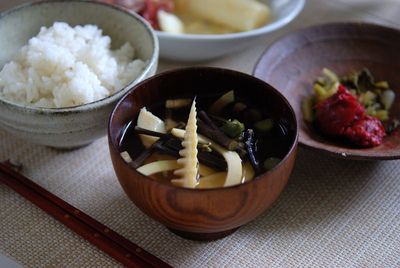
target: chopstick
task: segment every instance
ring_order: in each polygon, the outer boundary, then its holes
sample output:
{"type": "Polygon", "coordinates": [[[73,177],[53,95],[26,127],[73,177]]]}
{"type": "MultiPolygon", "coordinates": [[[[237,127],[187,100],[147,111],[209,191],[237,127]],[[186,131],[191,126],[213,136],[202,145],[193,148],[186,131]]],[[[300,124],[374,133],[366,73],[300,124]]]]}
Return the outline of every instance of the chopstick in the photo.
{"type": "Polygon", "coordinates": [[[166,263],[149,253],[130,241],[94,219],[43,188],[21,174],[13,170],[11,162],[0,162],[0,181],[40,208],[79,235],[122,264],[127,267],[171,267],[166,263]]]}

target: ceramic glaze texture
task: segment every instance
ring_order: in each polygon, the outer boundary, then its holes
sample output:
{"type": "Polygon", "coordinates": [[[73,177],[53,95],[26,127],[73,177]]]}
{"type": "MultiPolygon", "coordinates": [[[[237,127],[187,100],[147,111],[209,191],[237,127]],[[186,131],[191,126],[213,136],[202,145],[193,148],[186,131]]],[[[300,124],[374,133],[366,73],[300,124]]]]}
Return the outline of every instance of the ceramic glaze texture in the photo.
{"type": "Polygon", "coordinates": [[[50,26],[56,21],[62,21],[72,25],[94,24],[103,30],[103,34],[111,36],[113,49],[119,47],[126,42],[130,42],[135,49],[137,57],[147,62],[143,72],[133,81],[123,89],[104,99],[92,103],[70,108],[50,109],[26,107],[21,105],[17,105],[0,98],[0,127],[22,138],[35,143],[60,148],[69,148],[85,145],[106,134],[108,117],[116,102],[127,92],[130,87],[155,73],[157,68],[159,48],[157,39],[152,29],[143,19],[136,15],[108,5],[93,2],[77,1],[49,1],[25,5],[4,13],[0,18],[0,46],[2,53],[0,53],[0,67],[12,60],[20,48],[26,44],[30,38],[36,35],[42,26],[50,26]]]}
{"type": "Polygon", "coordinates": [[[305,0],[292,0],[288,1],[276,0],[261,0],[271,8],[272,18],[271,22],[260,28],[253,30],[244,32],[229,34],[202,35],[194,34],[173,34],[157,31],[157,35],[160,42],[160,56],[163,58],[178,61],[202,61],[211,59],[225,55],[237,51],[253,44],[261,38],[266,36],[270,33],[283,27],[296,18],[302,10],[305,4],[305,0]]]}
{"type": "Polygon", "coordinates": [[[360,70],[366,66],[375,77],[377,81],[388,81],[391,87],[396,93],[396,98],[390,112],[390,118],[395,119],[400,119],[400,81],[399,77],[400,61],[400,30],[367,23],[337,23],[310,27],[290,34],[271,45],[262,55],[254,70],[255,76],[269,83],[283,93],[291,103],[296,113],[299,126],[299,142],[306,147],[337,157],[361,160],[394,159],[400,159],[400,131],[396,131],[384,138],[382,145],[373,148],[361,149],[324,137],[317,132],[313,126],[305,122],[301,109],[301,104],[304,98],[312,93],[312,84],[320,74],[323,68],[329,68],[341,76],[347,75],[352,72],[360,70]]]}
{"type": "Polygon", "coordinates": [[[111,116],[109,124],[109,144],[111,156],[115,172],[122,187],[131,200],[145,213],[180,235],[188,238],[200,240],[211,240],[223,237],[252,220],[270,207],[283,190],[287,182],[295,161],[297,144],[297,127],[294,112],[285,98],[269,85],[249,75],[229,70],[203,67],[204,68],[191,68],[168,72],[153,77],[137,85],[118,103],[111,116]],[[162,102],[174,96],[181,96],[190,92],[192,97],[204,94],[222,94],[226,88],[235,89],[235,93],[258,107],[267,107],[269,113],[275,118],[284,118],[288,123],[292,131],[291,144],[284,159],[273,169],[260,175],[250,182],[230,187],[204,190],[179,188],[144,176],[126,164],[120,155],[119,143],[124,129],[128,122],[137,119],[141,107],[149,107],[153,104],[162,102]]]}

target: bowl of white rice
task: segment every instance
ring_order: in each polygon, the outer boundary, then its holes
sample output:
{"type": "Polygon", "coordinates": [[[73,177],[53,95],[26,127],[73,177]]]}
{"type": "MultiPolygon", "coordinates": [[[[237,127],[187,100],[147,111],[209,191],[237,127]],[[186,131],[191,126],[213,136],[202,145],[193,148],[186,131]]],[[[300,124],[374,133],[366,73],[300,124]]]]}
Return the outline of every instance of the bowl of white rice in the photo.
{"type": "Polygon", "coordinates": [[[116,103],[133,85],[156,73],[159,51],[158,42],[153,30],[144,20],[137,15],[112,6],[95,2],[81,1],[56,1],[38,2],[24,5],[2,13],[0,17],[0,73],[0,128],[31,142],[58,148],[72,148],[85,145],[105,135],[109,114],[116,103]]]}

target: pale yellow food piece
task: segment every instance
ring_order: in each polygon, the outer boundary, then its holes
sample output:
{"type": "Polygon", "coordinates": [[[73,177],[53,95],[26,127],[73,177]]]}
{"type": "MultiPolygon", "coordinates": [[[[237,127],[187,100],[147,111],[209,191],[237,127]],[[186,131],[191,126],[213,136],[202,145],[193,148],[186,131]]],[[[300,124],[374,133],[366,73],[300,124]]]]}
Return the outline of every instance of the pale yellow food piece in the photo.
{"type": "Polygon", "coordinates": [[[203,1],[195,0],[175,0],[176,6],[179,13],[186,13],[211,22],[224,25],[238,31],[246,31],[254,29],[266,24],[270,20],[271,14],[269,7],[255,0],[201,0],[203,1]]]}
{"type": "Polygon", "coordinates": [[[192,102],[192,100],[188,98],[189,99],[184,98],[186,99],[174,99],[166,100],[166,105],[164,106],[168,109],[178,109],[186,107],[189,107],[192,102]]]}
{"type": "Polygon", "coordinates": [[[254,178],[255,174],[254,170],[250,162],[246,162],[243,166],[243,178],[242,183],[252,180],[254,178]]]}
{"type": "MultiPolygon", "coordinates": [[[[200,178],[199,183],[196,188],[201,189],[219,188],[224,187],[225,181],[227,176],[227,172],[217,172],[200,178]]],[[[254,171],[250,163],[246,162],[243,166],[242,184],[243,183],[252,180],[254,177],[254,171]]]]}
{"type": "MultiPolygon", "coordinates": [[[[176,128],[174,128],[171,130],[171,134],[176,137],[182,139],[183,139],[185,134],[185,130],[176,128]]],[[[198,135],[198,142],[204,144],[208,144],[208,141],[203,138],[202,136],[198,135]]]]}
{"type": "Polygon", "coordinates": [[[184,26],[182,22],[177,16],[173,14],[160,9],[157,14],[157,18],[159,23],[160,28],[162,31],[171,33],[176,34],[180,34],[184,33],[184,26]]]}
{"type": "Polygon", "coordinates": [[[235,101],[234,91],[232,90],[223,95],[216,101],[213,103],[209,110],[211,114],[218,115],[223,108],[227,105],[235,101]]]}
{"type": "MultiPolygon", "coordinates": [[[[152,112],[147,111],[146,107],[143,107],[140,111],[138,118],[137,125],[138,127],[149,130],[157,132],[166,133],[165,125],[163,121],[159,118],[151,113],[152,112]]],[[[149,148],[152,144],[158,140],[158,138],[147,135],[139,134],[141,135],[139,135],[143,144],[146,148],[149,148]]]]}
{"type": "MultiPolygon", "coordinates": [[[[242,164],[240,156],[236,152],[227,150],[221,146],[212,142],[211,140],[201,135],[197,135],[199,140],[205,143],[209,143],[212,148],[223,156],[227,164],[227,174],[225,183],[223,187],[239,184],[242,182],[242,164]]],[[[174,129],[170,132],[175,136],[180,137],[186,131],[177,129],[174,129]]]]}
{"type": "Polygon", "coordinates": [[[201,189],[220,188],[222,188],[224,185],[227,174],[227,172],[219,172],[217,173],[211,174],[211,175],[200,178],[199,184],[198,184],[196,188],[201,189]]]}
{"type": "Polygon", "coordinates": [[[181,158],[177,160],[181,167],[181,168],[174,171],[174,174],[180,177],[180,179],[175,179],[171,181],[174,185],[189,188],[195,188],[198,182],[199,170],[199,164],[197,156],[198,151],[197,148],[198,143],[197,130],[197,120],[196,101],[194,100],[191,107],[188,120],[185,131],[184,138],[182,142],[183,149],[179,153],[181,158]]]}
{"type": "Polygon", "coordinates": [[[240,157],[237,152],[233,151],[230,151],[217,144],[213,143],[205,137],[202,138],[205,139],[205,140],[211,142],[211,147],[216,151],[222,155],[225,160],[227,164],[227,172],[226,179],[224,185],[224,187],[232,186],[233,185],[240,184],[242,180],[242,162],[240,157]]]}
{"type": "Polygon", "coordinates": [[[152,162],[151,163],[141,166],[136,170],[146,176],[152,175],[158,173],[168,171],[175,170],[180,167],[180,166],[177,161],[178,160],[162,160],[158,161],[152,162]]]}
{"type": "Polygon", "coordinates": [[[127,151],[123,151],[125,152],[121,152],[120,154],[123,159],[126,163],[131,163],[132,161],[132,159],[127,151]]]}

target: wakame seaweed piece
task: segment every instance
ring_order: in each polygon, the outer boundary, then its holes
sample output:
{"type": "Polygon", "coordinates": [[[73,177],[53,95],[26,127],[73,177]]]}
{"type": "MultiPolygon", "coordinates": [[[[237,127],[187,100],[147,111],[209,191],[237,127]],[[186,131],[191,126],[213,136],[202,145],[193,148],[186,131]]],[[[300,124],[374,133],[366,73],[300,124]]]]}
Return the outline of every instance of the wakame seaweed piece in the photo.
{"type": "MultiPolygon", "coordinates": [[[[225,161],[219,154],[215,154],[212,152],[207,152],[199,149],[198,154],[198,158],[199,162],[205,165],[215,169],[218,170],[225,170],[227,166],[225,161]]],[[[175,156],[180,157],[179,155],[179,151],[182,150],[182,141],[179,139],[175,138],[171,138],[162,144],[162,149],[169,149],[168,153],[172,155],[171,153],[173,152],[175,156]]]]}
{"type": "Polygon", "coordinates": [[[247,129],[245,132],[245,145],[249,160],[254,170],[256,175],[258,175],[261,173],[261,169],[259,163],[259,162],[257,159],[255,149],[256,151],[256,144],[255,137],[253,129],[247,129]]]}
{"type": "Polygon", "coordinates": [[[198,132],[200,133],[229,150],[233,151],[239,148],[239,144],[236,140],[231,139],[226,135],[217,127],[213,123],[211,124],[205,122],[202,118],[198,118],[198,132]]]}
{"type": "Polygon", "coordinates": [[[164,137],[168,137],[169,135],[169,134],[158,132],[150,130],[145,129],[137,126],[135,126],[134,131],[135,133],[139,134],[143,134],[147,135],[161,138],[164,137]]]}
{"type": "Polygon", "coordinates": [[[211,128],[218,130],[218,126],[215,125],[215,124],[205,111],[204,112],[203,110],[198,113],[198,117],[211,128]]]}
{"type": "Polygon", "coordinates": [[[374,82],[374,78],[371,73],[367,68],[363,68],[360,72],[356,74],[354,82],[359,93],[362,92],[370,91],[375,89],[374,82]]]}
{"type": "Polygon", "coordinates": [[[147,158],[151,156],[152,153],[156,150],[158,150],[159,146],[163,146],[162,145],[167,139],[167,137],[165,136],[159,139],[148,148],[144,148],[146,149],[140,153],[137,157],[127,164],[130,166],[136,169],[141,166],[142,166],[144,162],[147,158]]]}

